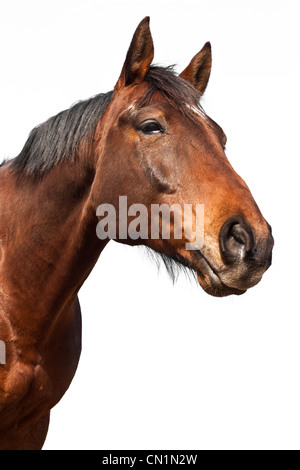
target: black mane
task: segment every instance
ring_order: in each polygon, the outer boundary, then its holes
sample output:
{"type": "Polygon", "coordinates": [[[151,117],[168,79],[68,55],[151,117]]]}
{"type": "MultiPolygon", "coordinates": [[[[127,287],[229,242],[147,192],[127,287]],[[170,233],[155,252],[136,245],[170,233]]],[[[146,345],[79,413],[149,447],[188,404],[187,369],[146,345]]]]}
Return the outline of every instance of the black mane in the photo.
{"type": "MultiPolygon", "coordinates": [[[[76,156],[79,145],[83,140],[92,137],[94,131],[99,120],[112,99],[113,91],[103,94],[99,94],[87,100],[78,102],[70,108],[49,119],[32,130],[21,152],[11,163],[11,169],[19,171],[25,171],[30,174],[43,174],[65,158],[72,158],[76,156]]],[[[140,103],[141,107],[150,103],[155,93],[160,92],[169,103],[191,119],[196,120],[195,113],[186,105],[199,106],[199,94],[192,85],[176,76],[172,67],[166,68],[151,66],[144,80],[149,84],[149,89],[140,103]]]]}
{"type": "Polygon", "coordinates": [[[49,119],[32,130],[20,154],[12,162],[11,168],[20,171],[25,170],[31,174],[43,174],[66,157],[74,157],[81,141],[91,136],[95,129],[98,121],[101,117],[111,100],[112,96],[112,91],[105,94],[100,94],[87,100],[78,102],[70,108],[49,119]]]}

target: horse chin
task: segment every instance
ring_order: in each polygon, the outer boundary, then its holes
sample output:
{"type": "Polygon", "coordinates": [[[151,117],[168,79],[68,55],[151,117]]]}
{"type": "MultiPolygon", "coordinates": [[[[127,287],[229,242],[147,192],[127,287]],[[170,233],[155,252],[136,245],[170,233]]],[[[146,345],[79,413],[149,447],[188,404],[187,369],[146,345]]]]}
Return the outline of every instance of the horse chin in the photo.
{"type": "Polygon", "coordinates": [[[197,278],[200,285],[204,290],[208,294],[215,297],[223,297],[231,295],[240,295],[244,294],[247,290],[243,290],[227,286],[221,280],[215,271],[213,271],[211,267],[203,256],[202,254],[198,261],[197,278]]]}
{"type": "Polygon", "coordinates": [[[200,285],[206,293],[212,296],[217,297],[225,297],[231,295],[240,295],[244,294],[247,290],[241,290],[234,288],[229,287],[224,284],[220,281],[216,283],[214,280],[208,279],[205,277],[203,277],[203,273],[197,271],[197,275],[198,281],[200,285]]]}

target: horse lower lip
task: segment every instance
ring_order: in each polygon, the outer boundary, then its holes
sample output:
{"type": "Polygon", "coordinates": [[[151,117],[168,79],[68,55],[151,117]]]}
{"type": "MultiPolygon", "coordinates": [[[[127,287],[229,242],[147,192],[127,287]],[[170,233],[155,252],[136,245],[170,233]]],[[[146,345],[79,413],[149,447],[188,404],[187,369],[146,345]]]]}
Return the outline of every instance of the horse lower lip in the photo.
{"type": "MultiPolygon", "coordinates": [[[[196,253],[198,257],[198,265],[202,274],[206,275],[208,277],[212,287],[216,289],[225,294],[232,294],[241,295],[247,291],[239,289],[230,287],[223,283],[220,278],[218,274],[214,271],[210,264],[205,257],[199,250],[196,253]]],[[[199,269],[198,272],[199,277],[199,269]]]]}

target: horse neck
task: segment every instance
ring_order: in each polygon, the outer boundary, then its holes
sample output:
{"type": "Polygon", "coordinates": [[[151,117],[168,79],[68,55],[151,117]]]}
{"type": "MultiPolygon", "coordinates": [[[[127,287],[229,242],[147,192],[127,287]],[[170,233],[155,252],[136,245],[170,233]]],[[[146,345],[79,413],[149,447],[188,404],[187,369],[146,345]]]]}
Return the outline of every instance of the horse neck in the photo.
{"type": "Polygon", "coordinates": [[[0,252],[0,266],[1,288],[6,293],[3,297],[9,299],[5,306],[14,316],[21,312],[23,320],[26,324],[26,314],[30,315],[31,320],[36,315],[36,325],[41,324],[47,329],[50,323],[68,303],[74,301],[78,291],[92,269],[105,245],[96,237],[96,211],[91,198],[91,190],[96,171],[83,165],[78,161],[74,163],[65,162],[56,166],[41,178],[34,178],[23,173],[17,174],[8,170],[2,180],[5,184],[0,191],[0,206],[1,210],[0,235],[2,258],[0,252]]]}

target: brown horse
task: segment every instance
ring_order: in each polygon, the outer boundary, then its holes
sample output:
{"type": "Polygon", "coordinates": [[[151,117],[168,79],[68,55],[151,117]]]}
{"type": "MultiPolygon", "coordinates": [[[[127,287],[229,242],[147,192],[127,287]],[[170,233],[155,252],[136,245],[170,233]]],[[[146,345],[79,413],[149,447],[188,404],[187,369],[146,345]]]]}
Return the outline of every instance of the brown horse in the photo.
{"type": "Polygon", "coordinates": [[[109,240],[100,240],[95,233],[100,219],[96,210],[102,203],[115,206],[118,215],[119,195],[127,195],[128,205],[139,203],[148,208],[153,204],[203,204],[205,209],[205,235],[203,247],[197,250],[186,250],[187,237],[175,239],[173,217],[170,238],[141,239],[119,238],[123,243],[142,244],[162,255],[165,260],[173,260],[196,272],[200,285],[210,294],[217,296],[242,293],[259,282],[266,269],[270,266],[273,241],[270,230],[245,183],[232,168],[224,153],[226,138],[222,129],[205,114],[199,103],[209,79],[211,68],[211,48],[208,42],[178,77],[171,69],[151,66],[154,53],[148,18],[144,18],[135,32],[120,76],[113,91],[76,104],[33,130],[21,153],[14,159],[2,164],[0,172],[0,340],[6,348],[6,364],[0,363],[0,449],[41,449],[47,434],[50,412],[68,389],[76,370],[81,350],[81,314],[77,294],[109,240]]]}

